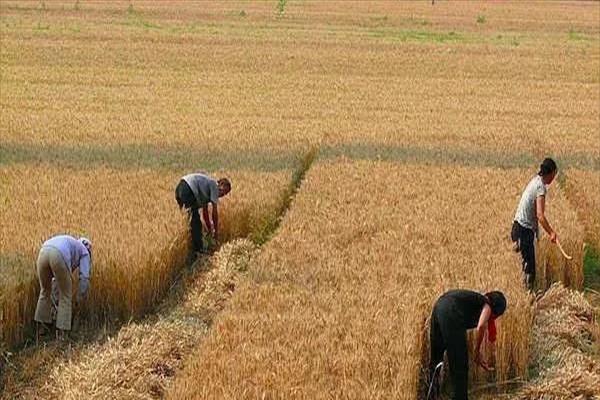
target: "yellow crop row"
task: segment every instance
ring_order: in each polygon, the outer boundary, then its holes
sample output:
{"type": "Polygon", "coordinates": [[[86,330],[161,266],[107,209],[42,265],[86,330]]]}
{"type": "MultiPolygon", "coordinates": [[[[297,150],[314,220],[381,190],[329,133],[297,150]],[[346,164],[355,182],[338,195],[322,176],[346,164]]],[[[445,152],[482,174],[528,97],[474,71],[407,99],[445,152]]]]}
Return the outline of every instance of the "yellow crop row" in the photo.
{"type": "MultiPolygon", "coordinates": [[[[504,291],[508,299],[508,311],[500,320],[495,377],[526,376],[533,314],[533,300],[522,287],[519,257],[510,252],[509,230],[522,185],[528,178],[528,171],[414,166],[380,162],[340,162],[320,164],[311,170],[277,236],[268,243],[233,298],[230,306],[217,320],[208,339],[201,345],[176,382],[169,398],[232,398],[265,396],[275,398],[327,398],[334,397],[415,399],[427,355],[427,317],[436,298],[446,290],[459,287],[483,291],[496,289],[504,291]]],[[[548,204],[564,238],[566,250],[575,252],[582,243],[581,230],[574,224],[562,224],[572,216],[568,204],[560,195],[555,195],[548,204]]],[[[564,273],[574,282],[578,280],[581,262],[578,258],[564,273]]],[[[484,379],[472,364],[473,379],[484,379]]]]}
{"type": "Polygon", "coordinates": [[[577,205],[577,210],[586,231],[586,241],[596,249],[600,249],[600,172],[571,169],[566,172],[566,187],[572,202],[577,205]]]}
{"type": "MultiPolygon", "coordinates": [[[[69,169],[46,166],[15,166],[1,169],[2,177],[3,212],[0,217],[0,250],[2,269],[0,305],[2,326],[1,338],[9,343],[19,342],[30,324],[36,304],[38,284],[35,271],[36,255],[43,241],[55,234],[66,233],[89,236],[94,244],[92,287],[86,310],[90,322],[121,319],[142,314],[155,304],[170,286],[176,273],[184,265],[188,243],[188,228],[186,217],[180,213],[174,197],[174,188],[181,174],[148,170],[122,171],[102,167],[83,170],[69,169]]],[[[222,240],[261,233],[258,229],[278,217],[277,213],[290,180],[290,171],[263,173],[248,171],[223,171],[220,175],[230,177],[234,190],[222,201],[222,240]]]]}

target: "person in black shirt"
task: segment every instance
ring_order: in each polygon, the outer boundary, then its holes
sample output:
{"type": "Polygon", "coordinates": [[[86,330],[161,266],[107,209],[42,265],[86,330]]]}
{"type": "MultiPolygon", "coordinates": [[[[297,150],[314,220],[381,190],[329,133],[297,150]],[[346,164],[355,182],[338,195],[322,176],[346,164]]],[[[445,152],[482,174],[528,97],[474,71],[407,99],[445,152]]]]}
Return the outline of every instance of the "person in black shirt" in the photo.
{"type": "Polygon", "coordinates": [[[475,362],[488,371],[493,369],[481,358],[480,349],[487,328],[488,332],[488,340],[493,343],[496,338],[495,319],[501,316],[504,312],[507,304],[504,294],[498,291],[489,292],[484,295],[470,290],[451,290],[442,295],[436,302],[433,308],[430,325],[430,377],[433,377],[433,372],[435,368],[443,359],[444,350],[448,355],[448,361],[453,390],[453,400],[468,400],[467,390],[468,384],[468,361],[467,330],[477,328],[477,343],[475,357],[475,362]]]}

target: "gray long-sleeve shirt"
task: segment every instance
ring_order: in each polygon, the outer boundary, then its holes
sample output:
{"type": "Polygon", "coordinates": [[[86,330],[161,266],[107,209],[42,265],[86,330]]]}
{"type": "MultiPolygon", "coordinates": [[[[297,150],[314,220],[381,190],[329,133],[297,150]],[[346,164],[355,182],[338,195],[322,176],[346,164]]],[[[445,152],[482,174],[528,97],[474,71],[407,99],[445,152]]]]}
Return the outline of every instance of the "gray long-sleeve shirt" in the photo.
{"type": "Polygon", "coordinates": [[[209,203],[218,204],[219,196],[218,184],[215,180],[201,173],[194,173],[186,175],[182,178],[189,186],[194,194],[195,197],[200,208],[205,207],[209,203]]]}

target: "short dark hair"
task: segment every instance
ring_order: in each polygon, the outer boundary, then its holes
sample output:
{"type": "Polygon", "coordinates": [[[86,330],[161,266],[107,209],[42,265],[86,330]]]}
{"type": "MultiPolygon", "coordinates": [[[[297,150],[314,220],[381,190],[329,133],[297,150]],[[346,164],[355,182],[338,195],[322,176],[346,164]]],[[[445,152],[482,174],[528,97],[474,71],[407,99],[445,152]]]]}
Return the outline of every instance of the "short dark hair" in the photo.
{"type": "Polygon", "coordinates": [[[540,171],[539,169],[538,175],[543,176],[553,173],[557,170],[557,165],[555,161],[553,159],[549,158],[545,158],[541,164],[540,167],[540,171]]]}
{"type": "Polygon", "coordinates": [[[227,191],[231,191],[231,182],[226,178],[222,178],[218,180],[218,184],[223,186],[227,191]]]}
{"type": "Polygon", "coordinates": [[[493,315],[497,317],[502,315],[505,311],[507,306],[507,302],[505,297],[503,293],[499,291],[493,291],[485,294],[489,302],[493,315]]]}

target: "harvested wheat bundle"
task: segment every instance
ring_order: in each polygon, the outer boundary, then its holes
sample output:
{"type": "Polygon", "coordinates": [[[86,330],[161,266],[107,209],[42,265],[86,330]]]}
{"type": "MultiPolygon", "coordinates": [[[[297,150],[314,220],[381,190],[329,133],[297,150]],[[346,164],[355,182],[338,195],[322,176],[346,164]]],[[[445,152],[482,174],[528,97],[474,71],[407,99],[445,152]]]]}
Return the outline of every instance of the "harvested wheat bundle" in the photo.
{"type": "Polygon", "coordinates": [[[41,391],[51,398],[77,399],[82,397],[91,398],[150,398],[161,394],[164,389],[163,380],[173,375],[175,370],[181,362],[181,355],[184,349],[192,345],[198,332],[203,330],[201,326],[183,321],[172,321],[162,320],[156,323],[140,324],[132,324],[122,330],[117,336],[106,343],[86,350],[76,362],[69,362],[54,369],[47,384],[41,391]]]}
{"type": "Polygon", "coordinates": [[[594,319],[593,309],[581,293],[565,288],[562,284],[558,283],[553,285],[538,302],[538,313],[533,332],[532,365],[541,371],[540,375],[529,385],[520,390],[515,398],[520,400],[539,399],[549,400],[568,399],[591,399],[600,396],[600,362],[589,354],[594,342],[598,335],[598,326],[594,319]]]}
{"type": "Polygon", "coordinates": [[[218,253],[215,254],[211,260],[211,270],[206,279],[200,281],[192,288],[187,296],[186,301],[184,306],[188,312],[198,314],[209,314],[204,317],[212,317],[222,308],[225,298],[224,294],[229,296],[235,288],[235,280],[237,273],[245,271],[257,247],[254,243],[245,239],[238,239],[226,244],[222,246],[218,253]]]}

